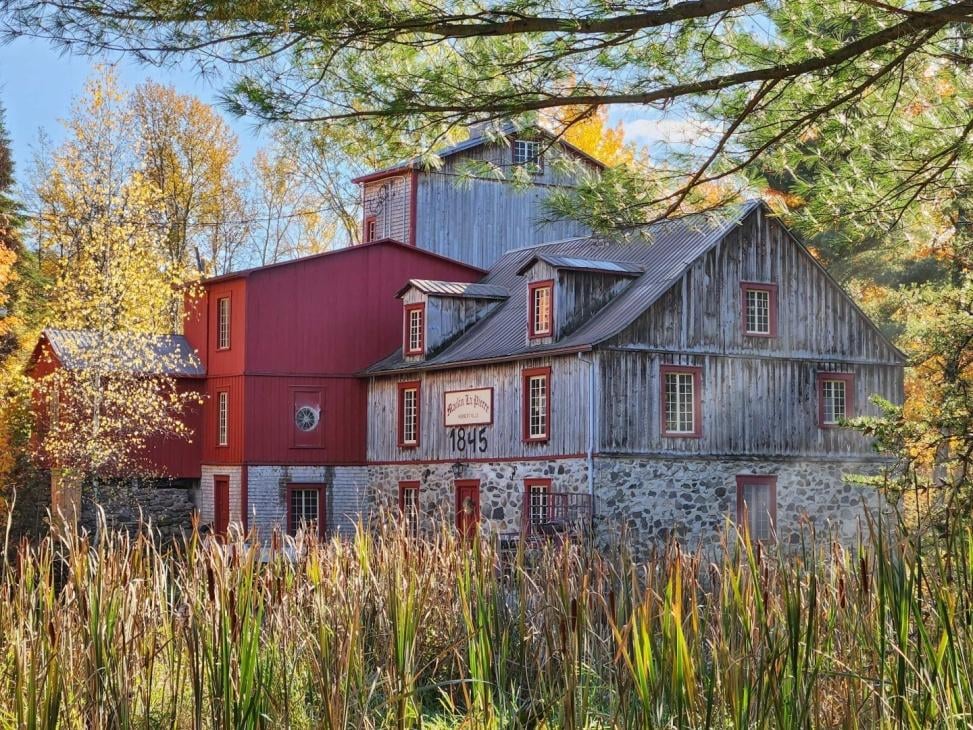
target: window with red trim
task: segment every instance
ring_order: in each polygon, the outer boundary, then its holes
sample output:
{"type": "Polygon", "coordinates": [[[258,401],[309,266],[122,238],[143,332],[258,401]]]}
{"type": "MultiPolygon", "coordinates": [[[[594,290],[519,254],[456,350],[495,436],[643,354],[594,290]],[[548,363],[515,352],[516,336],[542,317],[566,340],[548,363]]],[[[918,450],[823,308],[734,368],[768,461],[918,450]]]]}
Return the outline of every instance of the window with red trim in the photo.
{"type": "Polygon", "coordinates": [[[822,428],[831,428],[839,426],[842,421],[854,416],[854,373],[819,372],[817,376],[818,404],[818,425],[822,428]]]}
{"type": "Polygon", "coordinates": [[[324,501],[324,486],[319,484],[289,484],[287,490],[287,504],[288,534],[295,536],[299,530],[304,530],[309,534],[313,534],[323,538],[326,532],[326,513],[324,501]]]}
{"type": "Polygon", "coordinates": [[[222,297],[217,300],[217,350],[226,350],[230,348],[230,327],[231,301],[230,297],[222,297]]]}
{"type": "Polygon", "coordinates": [[[756,337],[777,337],[778,320],[777,285],[772,283],[742,282],[741,286],[743,331],[745,335],[756,337]]]}
{"type": "Polygon", "coordinates": [[[363,239],[365,243],[377,240],[377,217],[373,216],[365,217],[364,224],[363,239]]]}
{"type": "Polygon", "coordinates": [[[553,332],[553,280],[533,282],[528,287],[528,311],[529,337],[534,338],[551,336],[553,332]]]}
{"type": "Polygon", "coordinates": [[[771,542],[775,541],[777,513],[776,496],[777,477],[773,475],[737,475],[737,524],[740,529],[747,531],[752,541],[771,542]]]}
{"type": "Polygon", "coordinates": [[[217,446],[222,447],[228,446],[229,418],[229,392],[225,390],[217,391],[217,446]]]}
{"type": "Polygon", "coordinates": [[[551,367],[546,367],[523,370],[523,440],[529,442],[546,442],[550,436],[551,404],[551,367]]]}
{"type": "Polygon", "coordinates": [[[404,306],[404,351],[406,355],[420,355],[424,353],[425,335],[425,303],[419,303],[404,306]]]}
{"type": "Polygon", "coordinates": [[[398,445],[402,448],[413,448],[418,447],[420,438],[420,385],[418,381],[398,383],[398,445]]]}
{"type": "Polygon", "coordinates": [[[667,365],[662,365],[661,370],[661,412],[662,434],[667,437],[699,438],[702,432],[701,411],[701,371],[700,367],[667,365]]]}
{"type": "Polygon", "coordinates": [[[415,539],[419,533],[419,520],[420,514],[419,495],[420,483],[416,481],[400,481],[399,486],[399,506],[406,532],[410,538],[415,539]]]}
{"type": "Polygon", "coordinates": [[[542,524],[552,521],[552,506],[550,497],[552,480],[548,478],[532,478],[525,480],[525,491],[526,527],[529,533],[534,533],[542,524]]]}

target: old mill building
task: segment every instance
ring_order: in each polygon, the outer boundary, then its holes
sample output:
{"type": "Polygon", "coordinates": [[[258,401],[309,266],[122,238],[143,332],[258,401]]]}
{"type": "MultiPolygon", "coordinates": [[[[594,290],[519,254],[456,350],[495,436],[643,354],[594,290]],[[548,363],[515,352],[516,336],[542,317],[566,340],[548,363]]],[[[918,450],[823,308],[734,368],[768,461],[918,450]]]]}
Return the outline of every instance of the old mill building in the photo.
{"type": "Polygon", "coordinates": [[[192,423],[198,436],[191,444],[152,449],[156,473],[167,481],[154,487],[222,533],[235,523],[246,529],[350,531],[357,520],[387,506],[417,532],[445,517],[462,532],[497,532],[511,537],[585,530],[604,536],[625,533],[639,547],[673,534],[694,542],[742,519],[759,539],[792,540],[806,517],[852,541],[871,493],[847,482],[845,476],[873,472],[883,464],[867,437],[842,425],[847,418],[875,412],[870,395],[901,403],[904,358],[792,234],[758,202],[649,226],[623,238],[595,237],[574,222],[539,223],[548,191],[599,169],[595,160],[540,131],[507,129],[507,137],[479,135],[441,154],[442,165],[432,170],[410,163],[361,178],[364,244],[214,279],[172,345],[197,353],[199,365],[184,376],[207,397],[192,423]],[[461,174],[462,166],[478,159],[527,169],[533,185],[461,174]]]}

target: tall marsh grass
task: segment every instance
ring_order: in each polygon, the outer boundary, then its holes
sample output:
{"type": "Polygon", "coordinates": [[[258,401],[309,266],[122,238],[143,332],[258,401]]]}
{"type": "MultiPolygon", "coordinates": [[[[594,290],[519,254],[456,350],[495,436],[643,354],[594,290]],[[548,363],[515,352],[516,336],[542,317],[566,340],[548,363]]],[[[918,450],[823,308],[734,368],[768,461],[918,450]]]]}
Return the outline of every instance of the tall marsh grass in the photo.
{"type": "Polygon", "coordinates": [[[917,548],[907,540],[870,539],[852,551],[810,541],[796,552],[768,551],[730,534],[720,550],[687,553],[672,544],[643,564],[635,564],[622,548],[601,552],[580,545],[554,546],[499,557],[492,544],[459,544],[447,527],[419,544],[394,529],[360,532],[349,540],[287,542],[268,553],[239,541],[221,547],[194,534],[165,551],[146,533],[131,537],[104,531],[97,544],[76,533],[7,549],[0,571],[0,727],[9,728],[514,728],[968,728],[973,722],[973,539],[947,552],[917,548]]]}

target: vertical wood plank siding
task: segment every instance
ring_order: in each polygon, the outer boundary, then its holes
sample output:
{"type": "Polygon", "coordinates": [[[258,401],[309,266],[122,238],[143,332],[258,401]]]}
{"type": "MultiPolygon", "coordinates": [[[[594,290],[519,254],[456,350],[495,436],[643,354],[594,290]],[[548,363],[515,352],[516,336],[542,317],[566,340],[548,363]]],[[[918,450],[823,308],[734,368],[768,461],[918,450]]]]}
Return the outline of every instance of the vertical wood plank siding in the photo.
{"type": "Polygon", "coordinates": [[[559,272],[557,290],[555,294],[555,314],[557,322],[557,332],[559,337],[567,336],[583,324],[621,291],[631,283],[631,278],[608,274],[563,270],[559,272]]]}
{"type": "Polygon", "coordinates": [[[588,366],[575,356],[526,360],[518,363],[499,363],[476,367],[408,374],[400,378],[376,378],[371,380],[368,399],[368,458],[372,461],[437,461],[502,458],[540,458],[583,453],[587,446],[588,366]],[[443,401],[445,391],[494,387],[493,425],[484,426],[487,444],[485,451],[459,451],[451,448],[449,429],[444,426],[443,401]],[[544,367],[548,365],[552,368],[550,387],[551,405],[550,440],[545,443],[524,443],[522,439],[522,406],[521,372],[526,368],[544,367]],[[419,449],[400,449],[396,442],[397,426],[396,387],[399,380],[419,379],[421,383],[421,436],[419,449]]]}
{"type": "Polygon", "coordinates": [[[482,179],[468,179],[438,171],[422,173],[418,176],[416,238],[419,247],[482,267],[489,267],[506,251],[528,245],[588,235],[590,229],[574,221],[567,220],[545,221],[546,214],[544,203],[550,192],[549,188],[539,186],[522,189],[506,182],[482,179]]]}
{"type": "Polygon", "coordinates": [[[635,345],[689,352],[712,352],[746,354],[768,354],[802,358],[834,357],[839,359],[889,363],[899,363],[899,356],[887,342],[807,252],[794,241],[781,225],[758,210],[711,251],[692,266],[683,278],[647,311],[610,342],[619,346],[635,345]],[[749,337],[743,334],[741,281],[778,283],[778,336],[773,338],[749,337]]]}
{"type": "Polygon", "coordinates": [[[389,238],[405,243],[409,243],[410,237],[411,191],[412,179],[411,175],[397,175],[365,184],[363,188],[363,209],[365,218],[374,218],[376,223],[376,239],[389,238]],[[388,195],[384,190],[388,185],[388,195]]]}
{"type": "Polygon", "coordinates": [[[895,402],[901,399],[902,370],[893,366],[781,359],[683,355],[620,351],[598,352],[599,368],[603,375],[600,403],[599,451],[611,453],[681,452],[702,455],[777,455],[800,456],[875,455],[867,438],[849,429],[819,429],[817,425],[817,372],[828,370],[855,373],[855,401],[858,415],[878,414],[868,398],[875,393],[895,402]],[[661,436],[660,367],[660,363],[702,367],[702,439],[665,438],[661,436]]]}

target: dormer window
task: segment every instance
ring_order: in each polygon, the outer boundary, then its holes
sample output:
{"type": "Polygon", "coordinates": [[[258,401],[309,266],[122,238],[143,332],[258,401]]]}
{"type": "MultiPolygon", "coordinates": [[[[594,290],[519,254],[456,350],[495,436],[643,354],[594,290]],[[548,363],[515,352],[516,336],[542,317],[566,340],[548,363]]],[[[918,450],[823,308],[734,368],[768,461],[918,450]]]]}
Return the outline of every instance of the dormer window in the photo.
{"type": "Polygon", "coordinates": [[[526,165],[533,165],[540,168],[542,164],[540,141],[532,140],[517,139],[513,141],[513,164],[517,166],[526,165]]]}
{"type": "Polygon", "coordinates": [[[553,334],[553,281],[548,280],[533,283],[529,285],[528,292],[529,314],[529,334],[530,338],[548,337],[553,334]]]}
{"type": "Polygon", "coordinates": [[[405,306],[405,328],[404,351],[406,355],[423,355],[425,347],[425,303],[421,303],[405,306]]]}

